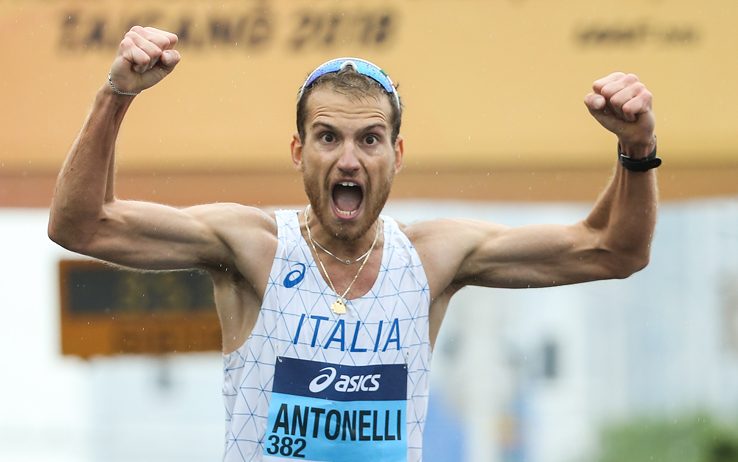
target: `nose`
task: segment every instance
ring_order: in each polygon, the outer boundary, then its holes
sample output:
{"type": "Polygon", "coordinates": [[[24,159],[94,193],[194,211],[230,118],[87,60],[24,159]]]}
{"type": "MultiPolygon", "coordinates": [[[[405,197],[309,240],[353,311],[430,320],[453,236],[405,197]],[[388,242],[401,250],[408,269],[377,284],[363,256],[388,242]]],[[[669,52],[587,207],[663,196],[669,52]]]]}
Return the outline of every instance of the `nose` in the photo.
{"type": "Polygon", "coordinates": [[[337,167],[343,174],[352,175],[359,171],[360,167],[356,145],[350,141],[343,144],[341,153],[337,163],[337,167]]]}

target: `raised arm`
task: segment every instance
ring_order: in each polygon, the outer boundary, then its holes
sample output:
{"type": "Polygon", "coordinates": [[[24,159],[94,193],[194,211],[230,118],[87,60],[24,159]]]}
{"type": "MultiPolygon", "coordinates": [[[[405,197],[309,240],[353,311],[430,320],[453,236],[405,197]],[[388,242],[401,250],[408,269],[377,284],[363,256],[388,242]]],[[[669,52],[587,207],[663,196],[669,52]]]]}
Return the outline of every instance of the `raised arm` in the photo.
{"type": "MultiPolygon", "coordinates": [[[[626,170],[618,161],[613,177],[585,219],[572,225],[538,225],[515,228],[468,220],[448,220],[435,223],[430,232],[419,231],[420,251],[433,268],[450,268],[437,271],[440,276],[434,281],[436,293],[466,285],[521,288],[560,285],[602,279],[626,277],[643,268],[649,262],[650,246],[656,221],[657,199],[656,177],[653,170],[641,171],[626,170]]],[[[633,162],[641,161],[654,152],[656,146],[651,92],[632,74],[615,73],[593,83],[593,92],[586,96],[585,103],[593,117],[617,137],[621,151],[633,162]]]]}
{"type": "Polygon", "coordinates": [[[172,71],[181,58],[174,48],[177,42],[176,35],[155,29],[136,26],[127,33],[121,43],[110,71],[109,81],[98,91],[90,112],[64,163],[58,178],[52,203],[48,229],[50,238],[68,249],[104,260],[128,266],[147,269],[176,269],[228,264],[230,253],[217,232],[217,219],[225,220],[229,214],[220,213],[223,206],[201,206],[182,210],[157,204],[118,200],[114,194],[114,155],[116,138],[125,114],[136,94],[156,84],[172,71]]]}

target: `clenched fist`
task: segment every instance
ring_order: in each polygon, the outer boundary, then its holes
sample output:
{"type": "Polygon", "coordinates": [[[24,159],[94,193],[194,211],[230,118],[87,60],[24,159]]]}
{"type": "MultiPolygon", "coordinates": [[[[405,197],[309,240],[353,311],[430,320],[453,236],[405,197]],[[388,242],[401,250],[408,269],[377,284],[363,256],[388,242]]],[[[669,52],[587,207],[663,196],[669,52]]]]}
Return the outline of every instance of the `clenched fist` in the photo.
{"type": "Polygon", "coordinates": [[[133,26],[126,34],[119,46],[117,54],[110,71],[110,79],[114,88],[127,93],[137,93],[154,85],[160,81],[170,73],[180,60],[180,54],[174,48],[178,40],[176,34],[150,27],[133,26]]]}
{"type": "Polygon", "coordinates": [[[636,158],[642,157],[649,153],[653,148],[655,141],[654,137],[655,119],[652,108],[652,94],[636,75],[616,72],[594,82],[593,91],[585,97],[585,103],[591,114],[603,127],[612,132],[617,136],[622,147],[634,153],[636,158]]]}

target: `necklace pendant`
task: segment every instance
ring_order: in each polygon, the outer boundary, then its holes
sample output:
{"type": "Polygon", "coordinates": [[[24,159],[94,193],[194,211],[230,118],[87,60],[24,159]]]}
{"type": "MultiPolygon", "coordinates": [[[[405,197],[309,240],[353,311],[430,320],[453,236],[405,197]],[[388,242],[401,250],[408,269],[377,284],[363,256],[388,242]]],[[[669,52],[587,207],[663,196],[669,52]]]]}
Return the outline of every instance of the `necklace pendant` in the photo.
{"type": "Polygon", "coordinates": [[[339,298],[331,305],[331,309],[336,315],[341,315],[346,313],[346,306],[344,302],[341,298],[339,298]]]}

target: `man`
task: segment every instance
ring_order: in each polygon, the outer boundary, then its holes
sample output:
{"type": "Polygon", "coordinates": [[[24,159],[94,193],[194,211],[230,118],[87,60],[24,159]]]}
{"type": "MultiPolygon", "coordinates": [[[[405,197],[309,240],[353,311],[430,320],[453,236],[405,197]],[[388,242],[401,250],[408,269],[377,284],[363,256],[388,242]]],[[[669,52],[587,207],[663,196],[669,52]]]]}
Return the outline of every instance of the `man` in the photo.
{"type": "Polygon", "coordinates": [[[587,218],[571,226],[543,225],[514,228],[470,220],[440,220],[403,226],[380,214],[403,159],[404,145],[400,132],[401,103],[392,81],[373,64],[355,58],[330,61],[316,69],[301,88],[297,111],[298,127],[291,144],[292,161],[302,174],[309,204],[304,210],[269,213],[239,204],[210,204],[178,209],[156,204],[120,200],[113,195],[114,147],[119,127],[136,94],[158,83],[179,63],[175,34],[136,26],[129,31],[121,43],[106,84],[98,92],[91,111],[60,173],[51,210],[48,235],[65,248],[126,267],[160,270],[202,268],[212,276],[225,356],[226,445],[224,460],[421,461],[422,433],[426,413],[430,354],[451,296],[466,285],[497,287],[541,287],[628,276],[647,265],[656,212],[655,141],[651,94],[634,75],[615,73],[597,81],[584,103],[597,121],[618,137],[619,161],[612,179],[587,218]]]}

